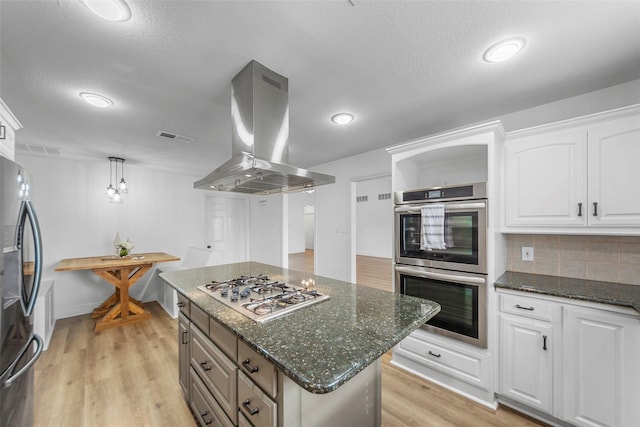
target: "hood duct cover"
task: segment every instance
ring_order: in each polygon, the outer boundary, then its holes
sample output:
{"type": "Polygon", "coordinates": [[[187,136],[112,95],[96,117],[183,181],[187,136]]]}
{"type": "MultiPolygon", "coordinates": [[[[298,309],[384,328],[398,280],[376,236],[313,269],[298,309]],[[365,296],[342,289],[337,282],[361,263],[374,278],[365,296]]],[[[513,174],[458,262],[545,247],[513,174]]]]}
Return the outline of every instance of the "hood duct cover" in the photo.
{"type": "Polygon", "coordinates": [[[204,178],[194,183],[194,188],[262,195],[303,190],[321,185],[335,183],[335,177],[306,170],[288,164],[289,150],[288,146],[289,126],[288,79],[268,69],[254,60],[249,63],[232,81],[231,115],[232,119],[232,158],[220,166],[204,178]]]}

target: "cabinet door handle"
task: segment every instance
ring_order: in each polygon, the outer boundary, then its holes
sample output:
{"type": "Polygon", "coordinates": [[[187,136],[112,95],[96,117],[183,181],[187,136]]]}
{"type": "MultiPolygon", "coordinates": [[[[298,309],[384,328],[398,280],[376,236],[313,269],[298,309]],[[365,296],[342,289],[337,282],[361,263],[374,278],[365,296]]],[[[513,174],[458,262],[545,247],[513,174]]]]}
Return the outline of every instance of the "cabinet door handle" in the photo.
{"type": "Polygon", "coordinates": [[[186,304],[183,302],[181,301],[177,303],[177,307],[181,308],[185,307],[186,304]]]}
{"type": "Polygon", "coordinates": [[[535,310],[534,307],[528,307],[522,306],[518,304],[516,304],[516,308],[524,310],[533,311],[535,310]]]}
{"type": "Polygon", "coordinates": [[[204,371],[208,371],[212,369],[213,368],[206,363],[208,363],[206,359],[205,361],[204,361],[200,363],[204,371]]]}
{"type": "Polygon", "coordinates": [[[188,331],[183,331],[182,334],[182,344],[188,344],[188,331]]]}
{"type": "Polygon", "coordinates": [[[545,335],[543,335],[543,350],[547,351],[547,336],[545,335]]]}
{"type": "Polygon", "coordinates": [[[201,413],[202,418],[205,423],[205,425],[209,425],[213,422],[214,418],[212,418],[209,420],[208,421],[205,417],[208,415],[208,411],[205,411],[201,413]]]}
{"type": "Polygon", "coordinates": [[[598,204],[597,202],[593,202],[593,216],[598,216],[598,213],[597,208],[598,208],[598,204]]]}
{"type": "Polygon", "coordinates": [[[441,357],[441,354],[437,354],[432,352],[433,351],[428,351],[428,354],[434,357],[439,358],[441,357]]]}
{"type": "Polygon", "coordinates": [[[250,363],[250,359],[245,359],[242,363],[243,366],[252,374],[259,371],[259,367],[257,366],[251,366],[250,363]]]}
{"type": "Polygon", "coordinates": [[[252,416],[258,413],[259,413],[259,408],[252,408],[249,406],[250,402],[250,399],[246,399],[242,404],[242,405],[249,413],[252,416]]]}
{"type": "Polygon", "coordinates": [[[578,203],[578,215],[576,216],[581,217],[582,215],[582,203],[580,203],[582,202],[578,203]]]}

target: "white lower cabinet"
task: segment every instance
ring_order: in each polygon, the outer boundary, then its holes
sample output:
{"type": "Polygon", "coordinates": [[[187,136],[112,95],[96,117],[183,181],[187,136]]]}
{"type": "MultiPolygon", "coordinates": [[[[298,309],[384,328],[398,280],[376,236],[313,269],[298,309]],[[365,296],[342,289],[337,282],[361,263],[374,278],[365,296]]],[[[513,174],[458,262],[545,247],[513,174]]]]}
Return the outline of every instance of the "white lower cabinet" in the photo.
{"type": "Polygon", "coordinates": [[[501,314],[500,319],[501,359],[502,363],[500,387],[503,395],[524,403],[531,407],[550,414],[552,413],[552,383],[553,379],[552,360],[553,349],[551,345],[553,329],[551,323],[505,314],[501,314]]]}
{"type": "Polygon", "coordinates": [[[563,307],[563,340],[564,344],[563,371],[563,418],[573,424],[581,426],[618,426],[623,427],[640,425],[640,322],[637,318],[576,307],[563,307]]]}
{"type": "Polygon", "coordinates": [[[498,394],[502,402],[535,415],[563,421],[577,426],[600,427],[637,427],[640,417],[640,314],[632,310],[597,304],[582,305],[579,301],[556,298],[532,297],[516,292],[499,292],[500,353],[498,394]]]}

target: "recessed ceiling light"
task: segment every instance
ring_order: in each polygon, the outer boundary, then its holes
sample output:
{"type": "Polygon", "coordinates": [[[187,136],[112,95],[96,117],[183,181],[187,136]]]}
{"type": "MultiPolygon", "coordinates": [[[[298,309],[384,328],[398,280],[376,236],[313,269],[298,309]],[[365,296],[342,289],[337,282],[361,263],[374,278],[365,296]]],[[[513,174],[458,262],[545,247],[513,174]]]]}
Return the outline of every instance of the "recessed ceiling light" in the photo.
{"type": "Polygon", "coordinates": [[[501,41],[493,45],[484,52],[483,59],[488,62],[502,62],[511,58],[523,49],[526,43],[526,39],[519,37],[512,38],[501,41]]]}
{"type": "Polygon", "coordinates": [[[96,107],[105,108],[113,105],[113,101],[101,95],[93,93],[87,92],[82,92],[78,94],[85,100],[85,101],[91,105],[96,107]]]}
{"type": "Polygon", "coordinates": [[[104,19],[111,21],[126,21],[130,19],[132,15],[129,7],[124,0],[80,0],[91,12],[104,19]]]}
{"type": "Polygon", "coordinates": [[[335,123],[341,125],[345,125],[349,123],[354,120],[354,116],[352,114],[348,113],[337,113],[331,117],[331,120],[335,123]]]}

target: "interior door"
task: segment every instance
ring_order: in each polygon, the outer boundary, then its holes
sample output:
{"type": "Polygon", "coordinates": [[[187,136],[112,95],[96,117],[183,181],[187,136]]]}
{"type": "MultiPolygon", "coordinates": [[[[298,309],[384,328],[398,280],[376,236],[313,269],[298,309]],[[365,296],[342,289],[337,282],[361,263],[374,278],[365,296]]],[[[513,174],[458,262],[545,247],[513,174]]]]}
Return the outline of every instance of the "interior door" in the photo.
{"type": "Polygon", "coordinates": [[[216,194],[207,197],[206,228],[207,246],[212,252],[209,264],[214,265],[248,261],[248,200],[246,196],[220,195],[216,194]]]}

